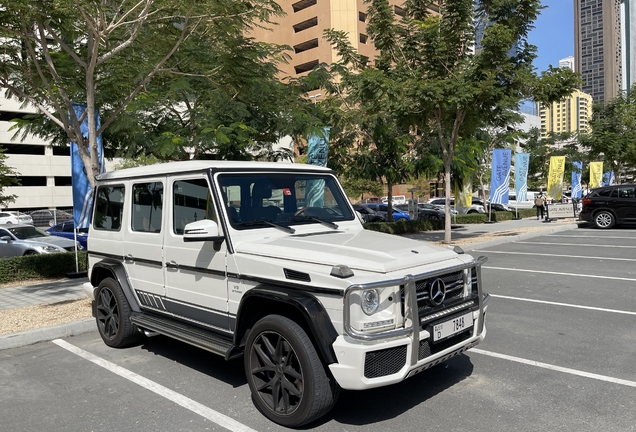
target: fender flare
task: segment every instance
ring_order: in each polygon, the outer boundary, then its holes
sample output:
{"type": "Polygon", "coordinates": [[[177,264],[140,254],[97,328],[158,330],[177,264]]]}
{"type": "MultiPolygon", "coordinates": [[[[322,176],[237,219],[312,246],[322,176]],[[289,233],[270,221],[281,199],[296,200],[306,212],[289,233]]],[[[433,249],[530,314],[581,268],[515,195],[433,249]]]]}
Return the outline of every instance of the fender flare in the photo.
{"type": "Polygon", "coordinates": [[[91,271],[91,283],[95,289],[99,286],[99,282],[104,278],[98,278],[98,276],[104,272],[110,273],[120,286],[131,308],[135,312],[140,312],[141,310],[128,279],[128,276],[121,262],[113,259],[104,259],[94,264],[91,271]]]}
{"type": "Polygon", "coordinates": [[[339,335],[333,325],[322,303],[314,296],[308,292],[280,286],[262,284],[247,291],[241,300],[237,313],[236,326],[234,336],[235,345],[240,346],[251,325],[250,318],[250,310],[258,303],[258,299],[268,299],[291,307],[301,314],[310,330],[319,351],[327,364],[337,363],[337,358],[333,349],[333,343],[339,335]]]}

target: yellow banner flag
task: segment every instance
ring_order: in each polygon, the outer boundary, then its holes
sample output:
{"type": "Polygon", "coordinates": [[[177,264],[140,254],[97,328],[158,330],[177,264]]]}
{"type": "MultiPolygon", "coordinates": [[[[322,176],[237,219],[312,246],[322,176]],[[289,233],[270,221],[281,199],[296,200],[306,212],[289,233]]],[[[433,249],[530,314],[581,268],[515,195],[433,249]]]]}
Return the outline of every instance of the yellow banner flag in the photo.
{"type": "Polygon", "coordinates": [[[547,199],[560,201],[562,199],[563,181],[565,162],[565,156],[552,156],[550,159],[550,164],[548,178],[547,195],[547,199]]]}
{"type": "Polygon", "coordinates": [[[589,188],[596,188],[601,186],[603,174],[603,162],[590,162],[590,179],[589,188]]]}
{"type": "Polygon", "coordinates": [[[459,207],[470,207],[472,204],[472,183],[471,179],[466,179],[463,184],[461,190],[457,186],[454,192],[455,196],[455,205],[459,207]]]}

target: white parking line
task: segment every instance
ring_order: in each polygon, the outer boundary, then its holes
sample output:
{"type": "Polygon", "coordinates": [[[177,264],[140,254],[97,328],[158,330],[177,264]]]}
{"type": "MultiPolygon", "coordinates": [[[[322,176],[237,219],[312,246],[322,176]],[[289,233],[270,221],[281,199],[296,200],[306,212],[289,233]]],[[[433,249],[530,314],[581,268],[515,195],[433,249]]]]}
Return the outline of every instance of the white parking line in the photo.
{"type": "Polygon", "coordinates": [[[602,308],[571,304],[531,299],[521,298],[492,294],[491,293],[489,297],[521,301],[536,303],[546,304],[551,305],[569,307],[583,309],[605,312],[630,315],[635,315],[636,317],[636,312],[619,310],[602,308]]]}
{"type": "Polygon", "coordinates": [[[592,259],[608,261],[616,260],[617,261],[636,261],[636,259],[624,258],[613,258],[597,256],[583,256],[571,255],[551,254],[520,252],[495,251],[487,250],[483,250],[475,249],[474,252],[481,252],[495,254],[527,255],[553,257],[573,258],[592,259]]]}
{"type": "Polygon", "coordinates": [[[570,235],[552,234],[548,234],[544,236],[553,237],[557,237],[578,238],[583,238],[588,239],[592,238],[605,239],[636,239],[636,237],[624,236],[607,236],[585,235],[570,235]]]}
{"type": "Polygon", "coordinates": [[[572,276],[588,278],[608,279],[613,280],[636,281],[636,279],[632,278],[627,278],[604,276],[583,274],[571,273],[556,272],[541,270],[535,270],[512,268],[504,268],[498,267],[482,266],[483,269],[488,269],[508,271],[523,272],[538,273],[555,275],[572,276]]]}
{"type": "Polygon", "coordinates": [[[583,377],[631,387],[636,387],[636,382],[587,372],[577,370],[539,362],[503,354],[491,352],[475,348],[473,348],[467,352],[470,353],[475,353],[497,358],[528,365],[569,374],[583,377]]]}
{"type": "Polygon", "coordinates": [[[55,344],[83,358],[116,374],[185,408],[231,431],[242,432],[256,432],[256,431],[230,418],[176,392],[113,363],[96,356],[61,339],[51,341],[55,344]]]}
{"type": "Polygon", "coordinates": [[[531,244],[540,245],[563,246],[575,246],[579,247],[586,246],[600,248],[636,248],[636,245],[632,246],[624,246],[610,245],[588,244],[580,244],[560,243],[540,242],[518,241],[514,243],[521,244],[531,244]]]}

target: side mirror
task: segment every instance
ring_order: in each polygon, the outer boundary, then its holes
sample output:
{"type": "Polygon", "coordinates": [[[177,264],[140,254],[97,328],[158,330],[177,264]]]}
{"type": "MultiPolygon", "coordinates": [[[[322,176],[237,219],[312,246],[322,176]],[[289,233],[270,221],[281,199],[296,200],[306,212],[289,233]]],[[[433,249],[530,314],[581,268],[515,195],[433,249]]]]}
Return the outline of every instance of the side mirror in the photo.
{"type": "Polygon", "coordinates": [[[189,242],[212,241],[216,244],[222,242],[226,237],[219,235],[218,225],[215,221],[206,219],[201,220],[186,224],[184,228],[183,237],[184,242],[189,242]]]}
{"type": "Polygon", "coordinates": [[[8,243],[12,241],[13,239],[13,238],[7,235],[8,236],[4,236],[0,237],[0,240],[5,241],[8,243]]]}

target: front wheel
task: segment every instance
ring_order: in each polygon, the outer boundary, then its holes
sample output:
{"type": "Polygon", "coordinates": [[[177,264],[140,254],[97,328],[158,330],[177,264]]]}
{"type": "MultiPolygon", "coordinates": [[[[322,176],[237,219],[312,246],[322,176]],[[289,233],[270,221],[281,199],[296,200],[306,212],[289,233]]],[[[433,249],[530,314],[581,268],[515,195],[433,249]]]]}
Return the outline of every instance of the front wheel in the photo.
{"type": "Polygon", "coordinates": [[[106,278],[100,284],[96,296],[96,320],[99,333],[105,344],[111,347],[119,348],[133,345],[141,339],[142,335],[137,328],[130,320],[131,310],[127,300],[118,282],[111,278],[106,278]]]}
{"type": "Polygon", "coordinates": [[[615,224],[615,217],[611,212],[607,211],[601,211],[596,214],[594,218],[594,222],[597,227],[601,229],[608,229],[612,228],[615,224]]]}
{"type": "Polygon", "coordinates": [[[279,315],[269,315],[257,322],[250,332],[245,346],[244,366],[253,401],[258,410],[275,423],[288,427],[297,427],[308,423],[324,415],[332,409],[337,400],[340,388],[328,374],[310,339],[302,328],[292,320],[279,315]]]}

